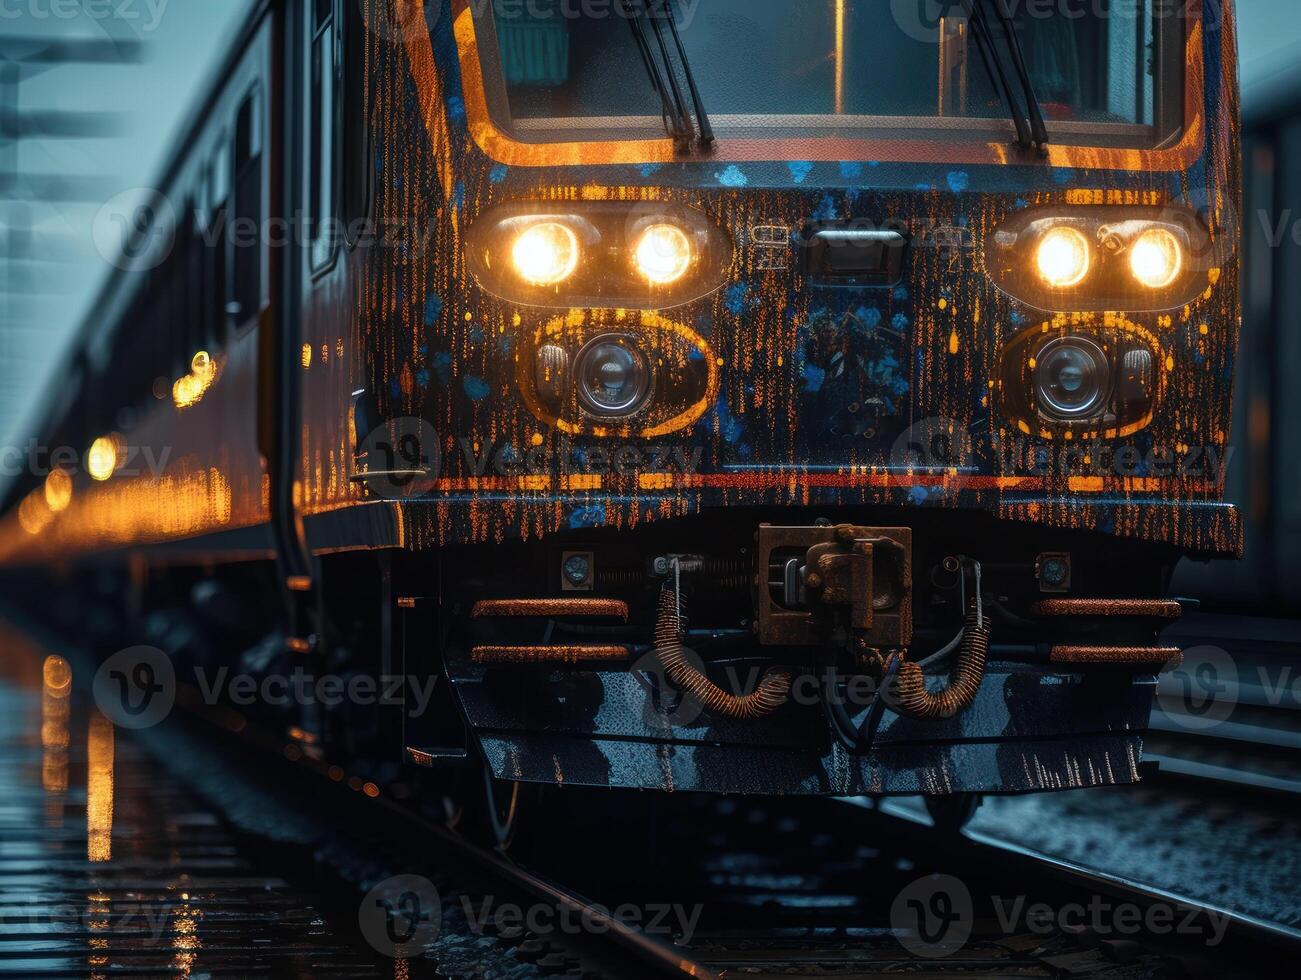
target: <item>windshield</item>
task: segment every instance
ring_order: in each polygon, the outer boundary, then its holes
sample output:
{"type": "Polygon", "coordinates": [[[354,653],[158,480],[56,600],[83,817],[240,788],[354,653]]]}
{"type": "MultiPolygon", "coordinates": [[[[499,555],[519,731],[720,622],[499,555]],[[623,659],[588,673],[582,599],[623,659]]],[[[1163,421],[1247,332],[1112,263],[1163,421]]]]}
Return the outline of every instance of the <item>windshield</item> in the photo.
{"type": "MultiPolygon", "coordinates": [[[[728,128],[866,126],[874,119],[909,117],[919,125],[958,130],[980,128],[952,121],[1007,121],[1010,113],[990,79],[981,47],[970,36],[962,4],[953,0],[673,0],[676,21],[704,103],[723,136],[728,128]]],[[[521,139],[571,138],[577,129],[589,140],[644,135],[660,126],[660,101],[647,75],[627,14],[617,0],[483,0],[474,7],[490,104],[499,126],[521,139]]],[[[1111,131],[1113,143],[1152,146],[1182,122],[1183,18],[1156,12],[1167,8],[1166,0],[1008,0],[1035,90],[1056,141],[1069,142],[1111,131]]]]}

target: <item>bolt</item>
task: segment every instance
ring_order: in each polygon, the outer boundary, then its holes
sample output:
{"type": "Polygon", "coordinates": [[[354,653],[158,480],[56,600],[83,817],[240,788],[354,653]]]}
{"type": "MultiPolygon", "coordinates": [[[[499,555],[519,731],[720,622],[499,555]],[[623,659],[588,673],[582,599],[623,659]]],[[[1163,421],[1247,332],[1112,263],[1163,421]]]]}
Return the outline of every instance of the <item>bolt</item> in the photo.
{"type": "Polygon", "coordinates": [[[807,572],[805,576],[805,583],[808,588],[815,589],[820,589],[823,583],[822,576],[816,572],[807,572]]]}
{"type": "Polygon", "coordinates": [[[668,558],[664,557],[659,557],[654,560],[654,574],[658,576],[665,576],[669,573],[670,565],[668,558]]]}
{"type": "Polygon", "coordinates": [[[1068,580],[1070,572],[1070,566],[1066,561],[1060,558],[1051,558],[1042,562],[1040,569],[1040,578],[1042,583],[1050,587],[1060,587],[1068,580]]]}
{"type": "Polygon", "coordinates": [[[573,555],[566,560],[563,566],[563,575],[574,586],[582,585],[591,580],[591,561],[584,555],[573,555]]]}

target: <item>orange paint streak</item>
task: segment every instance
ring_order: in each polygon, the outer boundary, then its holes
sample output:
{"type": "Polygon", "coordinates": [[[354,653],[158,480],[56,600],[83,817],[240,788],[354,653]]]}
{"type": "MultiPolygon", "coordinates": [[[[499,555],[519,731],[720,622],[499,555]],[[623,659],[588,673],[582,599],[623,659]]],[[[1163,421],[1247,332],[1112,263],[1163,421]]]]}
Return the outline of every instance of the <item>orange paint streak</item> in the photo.
{"type": "MultiPolygon", "coordinates": [[[[446,116],[442,81],[434,56],[431,37],[426,31],[408,29],[402,32],[413,78],[416,83],[420,114],[430,138],[433,158],[446,201],[451,198],[454,190],[450,129],[446,116]]],[[[398,24],[424,23],[425,13],[419,0],[394,0],[397,6],[398,24]]]]}

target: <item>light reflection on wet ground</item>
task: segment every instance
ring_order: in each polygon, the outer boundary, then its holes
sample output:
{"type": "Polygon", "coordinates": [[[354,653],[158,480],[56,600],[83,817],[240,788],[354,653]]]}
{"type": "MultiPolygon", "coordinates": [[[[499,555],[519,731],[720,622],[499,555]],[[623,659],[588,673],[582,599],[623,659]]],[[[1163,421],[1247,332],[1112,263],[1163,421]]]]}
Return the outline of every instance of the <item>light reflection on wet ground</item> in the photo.
{"type": "Polygon", "coordinates": [[[27,977],[345,976],[382,976],[377,963],[336,937],[312,901],[274,875],[264,875],[251,865],[220,820],[77,694],[71,667],[61,658],[37,649],[24,637],[0,628],[0,974],[27,977]]]}

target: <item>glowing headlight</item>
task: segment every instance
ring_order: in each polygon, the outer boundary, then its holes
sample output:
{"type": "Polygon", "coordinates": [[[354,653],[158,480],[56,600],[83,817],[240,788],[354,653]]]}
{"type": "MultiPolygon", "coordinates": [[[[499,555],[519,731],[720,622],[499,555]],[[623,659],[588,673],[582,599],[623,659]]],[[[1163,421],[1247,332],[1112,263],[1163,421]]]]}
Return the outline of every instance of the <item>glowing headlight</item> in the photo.
{"type": "Polygon", "coordinates": [[[1130,259],[1131,271],[1140,284],[1152,289],[1162,289],[1170,286],[1180,275],[1183,265],[1183,250],[1178,240],[1170,231],[1160,228],[1152,228],[1140,235],[1130,249],[1130,259]]]}
{"type": "Polygon", "coordinates": [[[673,224],[661,223],[648,227],[638,241],[635,251],[635,261],[640,274],[653,285],[667,285],[680,279],[690,267],[693,257],[693,248],[690,240],[682,229],[673,224]]]}
{"type": "Polygon", "coordinates": [[[569,278],[577,268],[580,256],[580,244],[577,236],[571,228],[558,222],[548,221],[532,225],[518,235],[512,249],[512,258],[517,274],[529,284],[541,286],[555,285],[569,278]]]}
{"type": "Polygon", "coordinates": [[[1071,288],[1082,282],[1088,274],[1091,263],[1091,252],[1088,239],[1077,229],[1069,226],[1059,226],[1048,232],[1040,242],[1036,256],[1036,263],[1040,275],[1047,284],[1055,288],[1071,288]]]}

